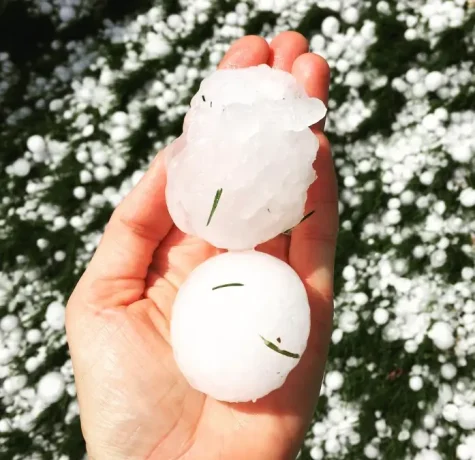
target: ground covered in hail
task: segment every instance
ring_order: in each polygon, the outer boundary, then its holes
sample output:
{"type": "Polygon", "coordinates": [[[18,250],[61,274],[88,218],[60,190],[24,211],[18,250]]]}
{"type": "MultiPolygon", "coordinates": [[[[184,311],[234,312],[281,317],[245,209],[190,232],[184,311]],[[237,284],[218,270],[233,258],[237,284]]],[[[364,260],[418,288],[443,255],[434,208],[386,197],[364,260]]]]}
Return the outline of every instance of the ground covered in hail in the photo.
{"type": "Polygon", "coordinates": [[[341,230],[337,257],[335,326],[327,371],[316,416],[301,451],[301,459],[475,459],[475,281],[474,276],[475,228],[475,122],[474,43],[475,5],[472,0],[401,0],[397,2],[348,0],[142,0],[137,2],[93,0],[26,0],[1,3],[0,12],[0,335],[0,457],[8,459],[80,459],[84,456],[72,370],[64,334],[64,305],[78,277],[91,257],[110,212],[142,175],[153,154],[179,134],[188,104],[200,81],[213,70],[233,39],[252,33],[271,38],[280,31],[294,28],[309,37],[311,49],[327,58],[333,70],[328,133],[333,145],[340,184],[341,230]]]}

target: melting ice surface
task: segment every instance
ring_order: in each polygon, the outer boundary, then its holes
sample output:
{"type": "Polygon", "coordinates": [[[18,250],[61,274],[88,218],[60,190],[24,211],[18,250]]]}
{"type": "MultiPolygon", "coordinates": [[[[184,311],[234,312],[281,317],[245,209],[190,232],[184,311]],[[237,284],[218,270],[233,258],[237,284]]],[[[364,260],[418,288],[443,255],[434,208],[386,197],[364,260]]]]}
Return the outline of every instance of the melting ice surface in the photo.
{"type": "Polygon", "coordinates": [[[307,96],[304,89],[291,74],[261,65],[244,69],[218,70],[203,81],[198,92],[193,98],[185,120],[183,134],[166,150],[167,168],[167,204],[172,218],[177,226],[186,233],[199,236],[217,247],[233,250],[251,249],[299,223],[303,216],[307,189],[316,177],[313,166],[319,142],[308,127],[325,117],[326,109],[322,101],[307,96]]]}

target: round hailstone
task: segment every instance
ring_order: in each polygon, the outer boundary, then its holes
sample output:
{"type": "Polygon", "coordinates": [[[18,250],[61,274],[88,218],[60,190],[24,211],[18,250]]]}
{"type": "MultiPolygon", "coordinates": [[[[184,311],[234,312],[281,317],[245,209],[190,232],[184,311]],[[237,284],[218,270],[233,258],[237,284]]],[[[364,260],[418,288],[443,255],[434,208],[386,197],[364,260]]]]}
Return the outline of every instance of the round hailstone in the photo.
{"type": "Polygon", "coordinates": [[[333,38],[334,35],[337,34],[340,28],[340,24],[337,18],[333,16],[327,16],[323,21],[321,25],[321,30],[323,34],[324,35],[328,37],[333,38]]]}
{"type": "Polygon", "coordinates": [[[34,154],[40,154],[44,153],[46,149],[46,145],[45,141],[43,137],[39,135],[34,135],[30,137],[29,137],[27,141],[27,148],[34,154]]]}
{"type": "Polygon", "coordinates": [[[471,160],[472,154],[472,150],[468,144],[457,144],[450,147],[449,153],[454,161],[460,162],[463,163],[467,163],[471,160]]]}
{"type": "Polygon", "coordinates": [[[27,331],[26,335],[26,339],[28,343],[34,344],[39,343],[42,339],[42,334],[40,330],[38,329],[31,329],[27,331]]]}
{"type": "Polygon", "coordinates": [[[453,347],[455,343],[455,340],[452,327],[448,323],[441,321],[437,321],[439,322],[435,322],[428,333],[429,338],[433,341],[434,345],[441,350],[447,350],[453,347]]]}
{"type": "Polygon", "coordinates": [[[373,319],[377,325],[383,325],[387,323],[389,319],[389,314],[387,310],[383,308],[378,308],[374,311],[373,315],[373,319]]]}
{"type": "Polygon", "coordinates": [[[24,177],[28,175],[30,171],[31,167],[30,163],[26,159],[22,158],[18,158],[12,165],[12,171],[13,175],[15,175],[19,177],[24,177]]]}
{"type": "Polygon", "coordinates": [[[172,49],[169,43],[161,36],[157,34],[153,33],[148,33],[147,40],[144,49],[147,58],[152,59],[162,58],[170,53],[172,49]]]}
{"type": "Polygon", "coordinates": [[[414,433],[412,437],[412,442],[414,446],[420,449],[421,449],[427,446],[429,442],[429,435],[426,431],[418,429],[414,433]]]}
{"type": "Polygon", "coordinates": [[[425,449],[424,449],[418,453],[414,459],[415,460],[442,460],[442,458],[439,453],[433,450],[425,449]]]}
{"type": "Polygon", "coordinates": [[[377,458],[380,454],[378,447],[373,444],[367,444],[364,449],[364,454],[366,458],[372,459],[377,458]]]}
{"type": "Polygon", "coordinates": [[[417,375],[413,376],[411,376],[409,380],[409,387],[414,391],[418,391],[422,389],[423,385],[423,381],[421,377],[417,375]]]}
{"type": "Polygon", "coordinates": [[[354,7],[349,7],[342,10],[341,16],[344,22],[348,24],[355,24],[358,22],[359,18],[359,11],[354,7]]]}
{"type": "Polygon", "coordinates": [[[0,322],[0,329],[5,332],[10,332],[15,329],[18,325],[19,321],[18,317],[12,314],[8,314],[3,317],[0,322]]]}
{"type": "Polygon", "coordinates": [[[457,447],[456,451],[457,459],[462,460],[472,460],[472,451],[470,447],[468,445],[464,444],[459,444],[457,447]]]}
{"type": "Polygon", "coordinates": [[[6,395],[11,395],[17,392],[23,388],[24,388],[27,382],[27,376],[25,375],[17,375],[15,376],[11,376],[4,380],[3,385],[3,389],[6,395]]]}
{"type": "Polygon", "coordinates": [[[60,372],[50,372],[41,378],[38,384],[37,390],[38,396],[44,403],[48,404],[52,404],[58,401],[63,396],[65,389],[65,383],[64,378],[60,372]]]}
{"type": "Polygon", "coordinates": [[[338,371],[331,371],[326,374],[325,379],[325,386],[334,391],[338,390],[343,386],[344,380],[343,375],[338,371]]]}
{"type": "Polygon", "coordinates": [[[69,22],[73,20],[76,16],[76,11],[70,6],[64,6],[60,8],[59,15],[62,21],[65,22],[69,22]]]}
{"type": "Polygon", "coordinates": [[[73,194],[76,199],[84,199],[86,195],[86,189],[82,186],[78,186],[73,189],[73,194]]]}
{"type": "Polygon", "coordinates": [[[53,302],[47,307],[46,316],[46,321],[51,328],[55,330],[63,330],[65,323],[65,307],[61,303],[57,302],[53,302]]]}
{"type": "Polygon", "coordinates": [[[318,446],[314,446],[310,451],[310,455],[312,459],[316,460],[320,460],[324,458],[324,453],[322,449],[318,446]]]}
{"type": "Polygon", "coordinates": [[[444,75],[441,73],[437,71],[433,71],[433,72],[428,73],[425,78],[425,85],[429,92],[430,91],[435,91],[441,87],[444,83],[444,75]]]}
{"type": "Polygon", "coordinates": [[[199,91],[192,100],[190,110],[185,119],[183,135],[166,150],[167,170],[167,185],[166,194],[169,211],[175,223],[183,232],[199,236],[217,247],[235,250],[251,249],[298,224],[304,216],[304,207],[308,188],[315,178],[313,166],[319,142],[308,127],[325,117],[326,109],[322,101],[309,97],[291,74],[262,65],[245,69],[219,70],[203,81],[199,91]]]}
{"type": "Polygon", "coordinates": [[[459,198],[462,205],[462,206],[467,207],[471,207],[475,206],[475,189],[470,188],[466,188],[460,193],[460,197],[459,198]]]}
{"type": "Polygon", "coordinates": [[[475,407],[466,405],[460,408],[458,412],[458,417],[457,417],[459,425],[462,429],[469,430],[475,430],[475,407]]]}
{"type": "Polygon", "coordinates": [[[231,402],[242,402],[255,400],[282,386],[291,370],[296,366],[306,347],[310,329],[310,312],[306,291],[298,275],[286,264],[278,259],[263,253],[251,251],[225,253],[210,259],[196,268],[181,287],[174,303],[171,324],[171,341],[178,366],[194,388],[219,400],[231,402]]]}

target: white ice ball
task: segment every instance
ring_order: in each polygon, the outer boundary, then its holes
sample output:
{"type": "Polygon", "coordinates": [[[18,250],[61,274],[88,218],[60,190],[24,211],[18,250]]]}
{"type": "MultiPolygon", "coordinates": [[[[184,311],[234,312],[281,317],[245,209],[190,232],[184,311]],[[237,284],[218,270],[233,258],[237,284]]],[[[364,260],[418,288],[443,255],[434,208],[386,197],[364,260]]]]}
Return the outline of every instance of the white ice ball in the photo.
{"type": "Polygon", "coordinates": [[[5,332],[10,332],[15,329],[18,325],[19,321],[18,317],[12,314],[7,314],[1,319],[0,324],[0,329],[5,332]]]}
{"type": "Polygon", "coordinates": [[[429,435],[426,431],[418,429],[413,433],[412,438],[412,442],[414,446],[420,449],[421,449],[427,446],[429,442],[429,435]]]}
{"type": "Polygon", "coordinates": [[[348,8],[344,8],[341,14],[341,16],[344,22],[348,24],[354,24],[358,22],[359,18],[359,10],[354,7],[346,7],[348,8]]]}
{"type": "Polygon", "coordinates": [[[380,453],[378,447],[373,444],[367,444],[364,449],[364,456],[370,459],[376,458],[378,457],[380,453]]]}
{"type": "Polygon", "coordinates": [[[459,425],[462,429],[469,430],[475,430],[475,407],[467,405],[460,408],[458,413],[458,417],[457,417],[459,425]]]}
{"type": "Polygon", "coordinates": [[[38,397],[46,404],[51,404],[57,402],[63,396],[65,389],[65,383],[63,375],[59,372],[50,372],[42,377],[39,382],[37,388],[38,397]]]}
{"type": "Polygon", "coordinates": [[[451,363],[446,363],[441,366],[441,374],[443,378],[447,380],[451,380],[456,376],[457,372],[457,368],[451,363]]]}
{"type": "Polygon", "coordinates": [[[40,342],[42,338],[42,334],[40,330],[38,329],[31,329],[27,331],[26,335],[26,339],[28,343],[35,344],[40,342]]]}
{"type": "Polygon", "coordinates": [[[224,253],[210,259],[196,268],[181,287],[174,303],[171,324],[171,340],[177,364],[189,382],[194,388],[219,400],[231,402],[241,402],[255,400],[282,386],[291,370],[297,365],[306,347],[310,329],[310,312],[306,291],[300,279],[290,266],[278,259],[266,254],[254,251],[224,253]]]}
{"type": "Polygon", "coordinates": [[[377,325],[383,325],[387,323],[389,319],[389,313],[386,309],[379,307],[374,311],[373,315],[373,319],[377,325]]]}
{"type": "Polygon", "coordinates": [[[12,165],[12,171],[13,175],[15,175],[19,177],[24,177],[28,175],[30,171],[31,167],[30,162],[27,160],[23,158],[18,158],[12,165]]]}
{"type": "Polygon", "coordinates": [[[414,391],[418,391],[422,389],[423,385],[423,381],[421,377],[417,375],[413,376],[411,376],[409,380],[409,387],[414,391]]]}
{"type": "Polygon", "coordinates": [[[150,59],[154,59],[161,58],[169,54],[172,50],[170,44],[161,36],[157,34],[153,33],[149,33],[147,37],[147,41],[144,48],[145,55],[150,59]]]}
{"type": "Polygon", "coordinates": [[[340,389],[343,385],[344,381],[343,375],[338,371],[331,371],[326,374],[325,379],[325,385],[330,389],[335,391],[340,389]]]}
{"type": "Polygon", "coordinates": [[[166,150],[167,170],[167,184],[166,193],[168,208],[175,223],[183,232],[199,236],[217,247],[235,250],[251,249],[298,224],[304,215],[304,207],[308,188],[315,178],[313,166],[319,142],[308,127],[325,117],[326,109],[322,101],[307,97],[304,90],[291,74],[262,65],[245,69],[219,70],[203,81],[199,91],[194,97],[184,123],[184,134],[166,150]]]}
{"type": "Polygon", "coordinates": [[[337,34],[340,28],[340,24],[337,18],[333,16],[327,16],[323,21],[321,25],[322,34],[328,37],[332,37],[336,34],[337,34]]]}
{"type": "Polygon", "coordinates": [[[447,323],[443,321],[438,321],[433,324],[428,334],[429,338],[431,338],[433,342],[436,347],[442,350],[448,350],[454,346],[455,340],[453,333],[453,328],[447,323]]]}
{"type": "Polygon", "coordinates": [[[449,153],[454,161],[460,162],[462,163],[466,163],[470,161],[472,157],[472,150],[468,143],[466,144],[461,144],[457,143],[456,145],[452,145],[449,151],[449,153]]]}
{"type": "Polygon", "coordinates": [[[425,84],[426,88],[430,91],[435,91],[441,87],[443,85],[444,81],[444,76],[441,72],[435,71],[431,71],[433,72],[428,73],[425,78],[425,84]]]}
{"type": "Polygon", "coordinates": [[[39,135],[33,135],[28,138],[27,143],[27,147],[30,151],[31,152],[35,154],[40,154],[46,151],[46,145],[45,141],[43,137],[39,135]]]}
{"type": "Polygon", "coordinates": [[[55,330],[63,330],[65,325],[65,307],[59,302],[53,301],[48,307],[46,311],[46,321],[51,328],[55,330]]]}
{"type": "Polygon", "coordinates": [[[59,15],[62,21],[65,22],[69,22],[73,20],[76,16],[76,12],[74,8],[70,6],[64,6],[60,8],[59,15]]]}
{"type": "Polygon", "coordinates": [[[463,190],[462,191],[459,198],[462,205],[462,206],[467,207],[471,207],[475,206],[475,189],[471,189],[470,187],[463,190]]]}

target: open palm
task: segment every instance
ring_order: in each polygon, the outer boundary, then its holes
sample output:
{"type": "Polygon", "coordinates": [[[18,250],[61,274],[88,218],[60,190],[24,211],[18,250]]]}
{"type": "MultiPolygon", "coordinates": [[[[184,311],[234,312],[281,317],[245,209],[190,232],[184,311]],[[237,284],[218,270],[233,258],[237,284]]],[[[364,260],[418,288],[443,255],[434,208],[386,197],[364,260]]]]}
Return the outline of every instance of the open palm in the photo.
{"type": "MultiPolygon", "coordinates": [[[[300,276],[307,289],[312,313],[312,324],[308,347],[299,364],[281,388],[255,403],[230,404],[217,401],[191,388],[177,367],[169,341],[169,325],[174,298],[181,284],[195,267],[221,251],[194,237],[183,234],[173,225],[167,210],[164,191],[166,183],[163,156],[159,154],[139,184],[114,212],[94,257],[69,300],[67,311],[67,332],[74,368],[81,414],[81,423],[90,458],[99,460],[120,459],[247,459],[290,459],[296,456],[311,418],[319,391],[331,329],[332,311],[333,263],[338,222],[336,181],[328,142],[322,133],[322,125],[313,128],[320,141],[319,155],[315,165],[319,178],[309,189],[306,211],[316,210],[314,215],[295,229],[291,237],[282,235],[257,248],[276,256],[289,263],[300,276]]],[[[293,73],[310,95],[327,101],[329,77],[328,66],[322,58],[307,52],[306,40],[296,32],[281,33],[270,45],[259,37],[244,37],[233,46],[222,61],[220,68],[238,68],[265,63],[293,73]]]]}

